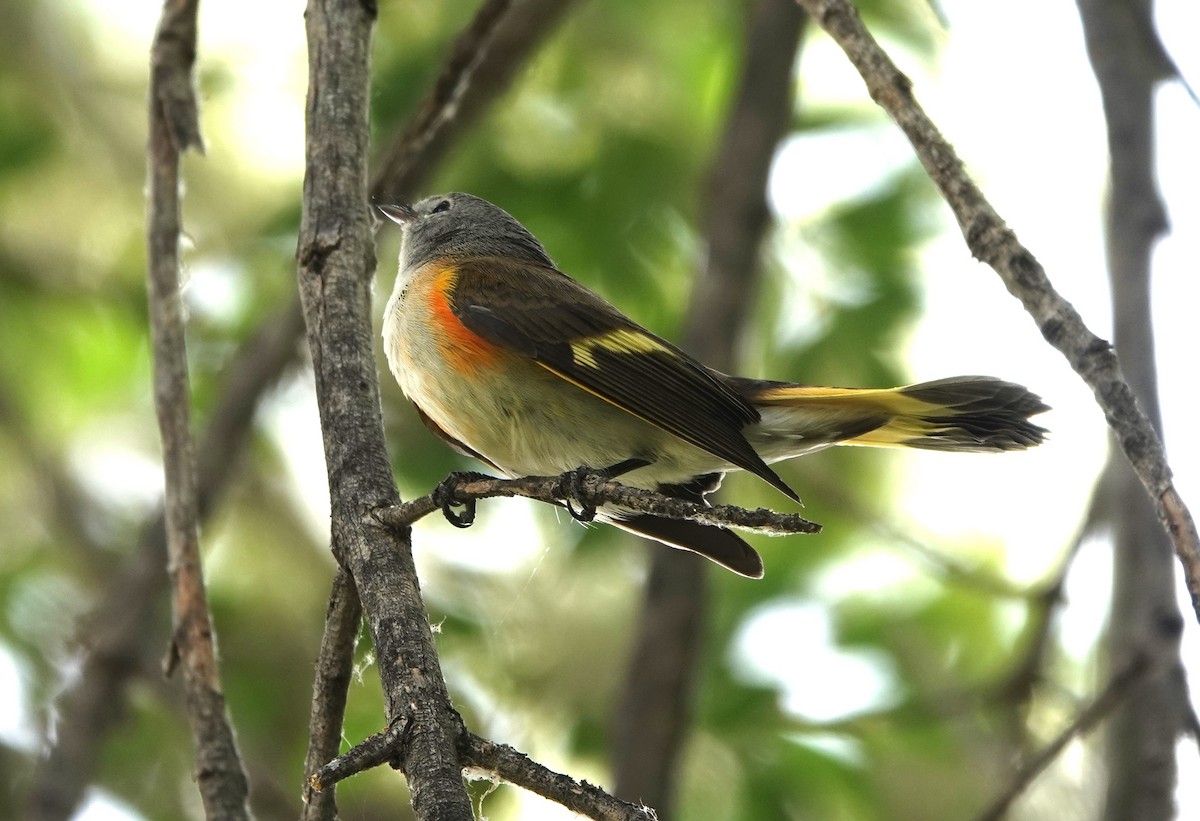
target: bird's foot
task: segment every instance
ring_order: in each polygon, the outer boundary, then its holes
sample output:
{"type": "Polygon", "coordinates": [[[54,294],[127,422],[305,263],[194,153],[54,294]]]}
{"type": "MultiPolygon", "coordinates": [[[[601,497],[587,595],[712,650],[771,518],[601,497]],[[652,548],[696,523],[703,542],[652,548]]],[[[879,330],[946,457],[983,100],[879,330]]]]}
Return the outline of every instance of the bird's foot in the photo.
{"type": "Polygon", "coordinates": [[[474,471],[457,471],[450,474],[436,486],[432,494],[433,503],[441,509],[446,519],[454,526],[460,528],[470,527],[474,523],[476,512],[476,499],[460,499],[457,494],[461,485],[472,481],[493,479],[493,477],[474,471]],[[456,512],[454,508],[463,508],[461,513],[456,512]]]}
{"type": "Polygon", "coordinates": [[[603,481],[611,480],[639,468],[649,465],[651,461],[640,458],[629,458],[606,468],[595,468],[585,465],[563,473],[560,478],[564,505],[569,513],[576,521],[588,523],[594,520],[597,512],[595,506],[584,501],[586,496],[585,483],[588,478],[596,477],[603,481]],[[579,510],[574,506],[574,502],[579,502],[579,510]]]}

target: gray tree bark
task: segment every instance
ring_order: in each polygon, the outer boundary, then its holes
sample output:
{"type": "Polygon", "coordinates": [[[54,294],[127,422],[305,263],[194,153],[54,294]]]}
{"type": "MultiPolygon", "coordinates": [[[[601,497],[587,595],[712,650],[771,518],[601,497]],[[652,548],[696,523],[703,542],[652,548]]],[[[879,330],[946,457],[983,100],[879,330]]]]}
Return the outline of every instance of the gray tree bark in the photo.
{"type": "Polygon", "coordinates": [[[303,210],[297,255],[299,284],[313,365],[329,481],[334,555],[354,580],[377,654],[389,725],[403,727],[404,745],[394,758],[406,776],[416,817],[422,821],[473,821],[473,811],[462,780],[458,744],[464,730],[449,701],[413,562],[409,531],[398,532],[374,522],[368,511],[399,502],[385,446],[370,319],[371,280],[375,265],[371,219],[367,211],[367,161],[370,43],[376,10],[373,3],[354,0],[310,0],[306,13],[311,78],[306,109],[306,163],[303,210]]]}
{"type": "MultiPolygon", "coordinates": [[[[1175,745],[1188,716],[1186,685],[1178,650],[1183,621],[1175,596],[1175,562],[1171,544],[1158,521],[1153,505],[1139,489],[1140,483],[1124,456],[1115,453],[1107,468],[1113,472],[1112,497],[1114,568],[1112,612],[1108,640],[1110,670],[1124,669],[1139,653],[1148,657],[1152,671],[1137,684],[1112,716],[1107,739],[1108,782],[1104,814],[1106,821],[1153,821],[1175,817],[1174,790],[1176,779],[1175,745]]],[[[1156,240],[1168,229],[1165,210],[1157,189],[1154,165],[1153,95],[1156,84],[1174,73],[1154,30],[1152,0],[1078,0],[1088,51],[1102,96],[1110,157],[1110,199],[1106,213],[1107,255],[1113,306],[1114,342],[1128,381],[1147,415],[1161,436],[1151,307],[1151,254],[1156,240]]]]}

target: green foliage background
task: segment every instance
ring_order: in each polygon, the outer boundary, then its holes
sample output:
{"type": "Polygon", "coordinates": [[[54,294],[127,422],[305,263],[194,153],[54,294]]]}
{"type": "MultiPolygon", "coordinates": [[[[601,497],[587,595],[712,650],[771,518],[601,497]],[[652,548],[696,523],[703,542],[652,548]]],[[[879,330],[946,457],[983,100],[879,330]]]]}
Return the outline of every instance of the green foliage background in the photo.
{"type": "MultiPolygon", "coordinates": [[[[0,265],[0,649],[14,660],[24,686],[26,719],[46,732],[89,625],[79,623],[130,551],[157,498],[157,434],[151,401],[144,290],[143,197],[146,50],[106,25],[103,6],[9,0],[0,14],[0,265]]],[[[1029,704],[996,693],[1023,644],[1024,605],[929,573],[911,599],[902,590],[829,601],[819,580],[838,566],[870,574],[861,557],[889,549],[907,563],[910,555],[864,526],[863,509],[886,520],[891,456],[828,451],[787,467],[785,477],[806,498],[806,514],[827,526],[820,538],[763,541],[768,576],[759,584],[714,573],[712,615],[682,779],[681,819],[962,819],[981,808],[1024,743],[1019,721],[1029,704]],[[836,645],[890,669],[894,690],[865,712],[822,723],[788,707],[781,686],[748,667],[738,639],[753,617],[801,606],[827,613],[836,645]]],[[[469,190],[504,205],[540,236],[562,267],[668,337],[677,330],[704,239],[696,233],[705,179],[740,63],[744,4],[621,0],[579,6],[521,77],[440,169],[430,190],[469,190]]],[[[487,549],[535,539],[534,559],[503,570],[473,569],[421,546],[451,538],[448,526],[429,520],[415,528],[420,567],[452,693],[472,728],[581,778],[606,782],[612,716],[639,607],[649,546],[606,528],[584,529],[535,509],[536,530],[503,532],[487,549]]],[[[308,369],[299,360],[258,413],[252,443],[203,534],[227,694],[263,819],[296,815],[311,681],[331,569],[318,499],[302,490],[323,483],[323,474],[299,476],[287,451],[320,452],[308,369]]],[[[896,385],[907,379],[896,345],[921,309],[913,252],[930,231],[933,190],[914,166],[801,225],[781,225],[764,261],[768,271],[744,357],[746,373],[829,384],[896,385]],[[846,285],[844,298],[806,291],[806,273],[778,251],[797,242],[817,248],[823,278],[846,285]],[[785,311],[795,293],[822,304],[820,326],[796,334],[785,311]]],[[[199,62],[209,156],[187,161],[189,339],[197,430],[203,427],[237,346],[293,297],[300,176],[259,173],[229,136],[243,79],[237,58],[206,53],[203,19],[199,62]]],[[[96,786],[147,818],[182,818],[196,812],[190,784],[191,747],[176,688],[149,668],[137,682],[121,729],[105,746],[96,786]]],[[[376,37],[375,135],[381,142],[403,122],[473,9],[468,3],[383,3],[376,37]]],[[[450,469],[470,467],[427,435],[390,380],[384,379],[385,416],[402,493],[425,492],[450,469]]],[[[936,60],[931,18],[920,3],[869,3],[869,22],[919,59],[936,60]]],[[[380,769],[339,788],[344,818],[396,817],[406,805],[402,778],[380,769]]],[[[796,110],[795,133],[891,128],[863,99],[839,108],[796,110]]],[[[382,709],[367,641],[345,728],[349,742],[380,729],[382,709]]],[[[36,761],[36,747],[13,741],[0,791],[20,794],[36,761]]],[[[729,481],[725,497],[749,505],[782,503],[768,488],[741,479],[729,481]]],[[[489,818],[518,817],[515,791],[504,787],[481,801],[489,818]]],[[[390,291],[396,236],[382,233],[377,295],[390,291]]],[[[275,9],[294,37],[302,8],[294,2],[275,9]]],[[[500,508],[518,501],[486,504],[480,516],[509,522],[500,508]]],[[[165,649],[166,607],[157,633],[145,640],[165,649]]]]}

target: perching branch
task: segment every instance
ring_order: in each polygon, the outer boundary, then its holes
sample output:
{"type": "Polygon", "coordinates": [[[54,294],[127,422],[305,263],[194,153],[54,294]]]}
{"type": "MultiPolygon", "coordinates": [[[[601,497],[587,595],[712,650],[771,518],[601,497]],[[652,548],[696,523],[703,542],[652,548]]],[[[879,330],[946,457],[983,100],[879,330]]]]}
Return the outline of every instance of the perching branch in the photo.
{"type": "Polygon", "coordinates": [[[152,49],[152,68],[150,88],[149,193],[147,228],[149,301],[154,362],[154,390],[162,444],[165,479],[165,513],[174,633],[167,670],[181,664],[188,712],[196,747],[196,779],[208,818],[249,819],[247,780],[227,714],[220,684],[212,626],[202,577],[198,530],[198,497],[195,461],[190,429],[190,395],[179,283],[180,190],[179,167],[181,154],[190,148],[202,150],[191,74],[195,56],[197,0],[166,0],[152,49]]]}
{"type": "Polygon", "coordinates": [[[511,479],[494,478],[471,473],[453,475],[442,485],[445,489],[396,506],[382,507],[369,512],[370,517],[393,528],[402,529],[423,517],[443,508],[440,493],[450,493],[454,506],[492,497],[522,497],[557,505],[568,503],[584,508],[598,508],[607,504],[660,517],[696,521],[707,525],[731,527],[763,535],[778,536],[820,532],[821,526],[796,514],[779,513],[763,508],[751,510],[730,505],[709,506],[643,489],[629,487],[608,479],[600,472],[569,473],[558,476],[534,476],[511,479]]]}
{"type": "MultiPolygon", "coordinates": [[[[100,603],[80,622],[83,669],[76,682],[57,699],[59,733],[47,756],[38,761],[25,810],[31,819],[65,819],[71,817],[92,776],[99,750],[111,729],[121,721],[128,681],[154,669],[157,634],[154,623],[160,598],[165,593],[165,536],[161,509],[146,522],[134,554],[113,576],[100,603]]],[[[222,375],[216,403],[197,450],[200,518],[205,519],[231,478],[261,399],[295,361],[304,327],[299,299],[265,320],[260,328],[234,355],[222,375]]],[[[377,172],[372,190],[389,190],[402,199],[412,194],[436,167],[437,161],[486,107],[505,91],[520,67],[574,0],[526,0],[515,5],[497,24],[498,29],[473,82],[466,84],[453,117],[438,117],[439,129],[405,164],[406,171],[396,178],[377,172]]],[[[321,763],[336,754],[336,746],[317,760],[321,763]]],[[[331,805],[332,790],[319,797],[331,805]]],[[[399,133],[406,134],[414,129],[410,124],[399,133]]],[[[314,714],[314,727],[323,717],[314,714]]]]}
{"type": "Polygon", "coordinates": [[[841,47],[862,76],[873,99],[888,112],[909,139],[925,169],[954,212],[972,255],[991,266],[1032,316],[1047,341],[1061,352],[1092,391],[1121,447],[1155,505],[1157,516],[1169,535],[1182,565],[1196,615],[1200,620],[1200,540],[1193,517],[1174,486],[1162,443],[1123,375],[1111,345],[1091,332],[1075,309],[1053,287],[1040,263],[1017,239],[964,170],[958,156],[913,97],[910,82],[869,34],[849,0],[796,0],[841,47]]]}
{"type": "Polygon", "coordinates": [[[464,764],[495,775],[504,781],[556,802],[574,813],[599,821],[655,821],[659,817],[651,807],[629,803],[613,797],[598,787],[552,771],[509,746],[488,741],[473,734],[468,734],[462,751],[464,764]]]}

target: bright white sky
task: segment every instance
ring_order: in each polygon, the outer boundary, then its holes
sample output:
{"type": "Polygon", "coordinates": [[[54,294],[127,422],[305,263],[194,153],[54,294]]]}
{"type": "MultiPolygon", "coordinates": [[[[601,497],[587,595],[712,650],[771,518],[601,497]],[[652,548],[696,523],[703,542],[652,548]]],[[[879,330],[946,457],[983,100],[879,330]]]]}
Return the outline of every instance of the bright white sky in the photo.
{"type": "MultiPolygon", "coordinates": [[[[893,55],[916,84],[916,93],[999,211],[1044,265],[1053,282],[1101,337],[1109,334],[1109,309],[1100,231],[1106,159],[1102,118],[1074,4],[1013,0],[1003,4],[941,0],[949,25],[937,70],[893,48],[893,55]]],[[[971,459],[921,453],[905,457],[901,523],[948,542],[982,535],[1002,551],[1001,566],[1016,580],[1035,581],[1050,572],[1070,539],[1103,458],[1104,423],[1089,394],[991,271],[973,262],[947,212],[945,234],[925,248],[926,314],[908,342],[914,381],[961,373],[990,373],[1030,385],[1055,408],[1044,420],[1054,436],[1047,445],[1027,454],[971,459]]],[[[1166,439],[1178,487],[1195,512],[1200,510],[1200,445],[1186,428],[1196,413],[1194,307],[1199,304],[1200,194],[1197,190],[1200,110],[1176,83],[1159,93],[1160,177],[1174,231],[1159,245],[1155,262],[1155,322],[1166,439]]],[[[247,80],[235,105],[240,127],[227,143],[282,174],[296,173],[302,164],[303,70],[302,1],[283,4],[201,4],[204,52],[235,54],[247,80]],[[276,30],[275,49],[263,49],[257,31],[276,30]]],[[[746,631],[737,653],[764,678],[784,686],[788,708],[817,721],[852,714],[886,700],[890,671],[881,660],[840,651],[831,644],[828,612],[800,601],[763,612],[746,631]],[[810,637],[794,658],[845,672],[859,687],[826,687],[765,648],[779,647],[778,631],[810,637]]],[[[781,153],[772,182],[772,201],[781,216],[803,223],[909,161],[912,154],[897,130],[885,128],[794,141],[781,153]]],[[[1077,560],[1060,629],[1069,653],[1082,660],[1096,639],[1107,606],[1108,558],[1102,545],[1091,545],[1077,560]]],[[[865,100],[864,87],[836,48],[823,36],[809,43],[803,59],[805,102],[865,100]]],[[[117,26],[127,42],[114,49],[113,59],[143,61],[160,5],[154,0],[86,0],[97,17],[117,26]]],[[[1170,53],[1193,83],[1200,86],[1200,10],[1185,0],[1159,0],[1159,27],[1170,53]]],[[[869,573],[834,573],[820,583],[829,596],[879,591],[912,578],[913,568],[882,547],[871,558],[869,573]]],[[[319,434],[309,430],[311,414],[288,413],[298,402],[279,402],[273,410],[289,442],[312,441],[313,451],[295,454],[304,487],[319,500],[325,493],[319,434]]],[[[1195,750],[1182,748],[1181,818],[1200,814],[1200,764],[1195,750]]],[[[21,705],[19,670],[0,653],[0,705],[21,705]]],[[[1194,684],[1200,679],[1200,634],[1184,596],[1186,655],[1194,684]]],[[[79,817],[91,821],[138,818],[106,796],[96,796],[79,817]]],[[[28,715],[21,708],[0,712],[0,736],[29,744],[28,715]]],[[[522,818],[565,819],[570,814],[529,797],[522,818]]],[[[438,540],[437,549],[476,563],[483,559],[466,542],[438,540]]],[[[932,30],[938,25],[922,0],[907,0],[932,30]]],[[[1062,772],[1077,772],[1078,755],[1067,755],[1062,772]]],[[[210,160],[219,162],[222,145],[210,146],[210,160]]],[[[594,780],[603,774],[575,772],[594,780]]]]}

